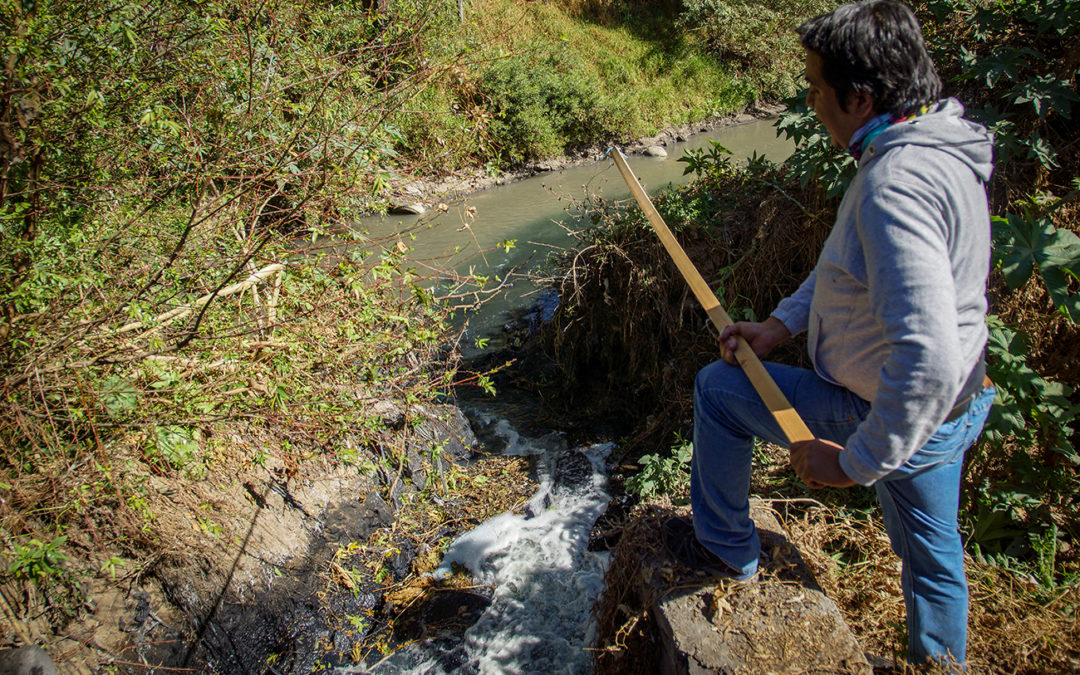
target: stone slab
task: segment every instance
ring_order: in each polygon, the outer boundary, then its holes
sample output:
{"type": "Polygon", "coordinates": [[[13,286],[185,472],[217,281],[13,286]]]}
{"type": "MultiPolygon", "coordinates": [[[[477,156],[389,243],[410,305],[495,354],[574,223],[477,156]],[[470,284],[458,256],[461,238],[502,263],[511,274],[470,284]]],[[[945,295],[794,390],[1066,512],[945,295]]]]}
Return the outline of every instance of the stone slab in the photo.
{"type": "Polygon", "coordinates": [[[805,561],[788,539],[772,512],[764,504],[754,501],[750,512],[757,525],[766,557],[759,581],[741,584],[724,581],[698,581],[672,560],[661,560],[652,578],[664,588],[654,588],[651,610],[661,637],[661,672],[667,675],[680,675],[706,673],[743,674],[846,673],[870,675],[873,671],[835,603],[822,593],[805,561]]]}

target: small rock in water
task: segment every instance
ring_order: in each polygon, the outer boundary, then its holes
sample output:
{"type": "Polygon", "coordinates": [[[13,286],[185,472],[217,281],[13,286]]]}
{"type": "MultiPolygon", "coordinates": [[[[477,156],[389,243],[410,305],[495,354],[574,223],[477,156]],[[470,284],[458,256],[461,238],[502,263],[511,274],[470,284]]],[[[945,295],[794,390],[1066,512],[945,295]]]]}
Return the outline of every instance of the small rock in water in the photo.
{"type": "Polygon", "coordinates": [[[668,156],[667,151],[663,147],[656,145],[649,147],[645,149],[644,154],[648,156],[653,157],[663,158],[668,156]]]}
{"type": "Polygon", "coordinates": [[[388,212],[395,215],[423,215],[427,210],[425,206],[421,203],[417,202],[416,203],[397,205],[390,208],[388,212]]]}
{"type": "Polygon", "coordinates": [[[555,494],[584,487],[591,484],[593,476],[593,466],[589,459],[579,451],[574,450],[560,453],[556,458],[553,479],[555,494]]]}

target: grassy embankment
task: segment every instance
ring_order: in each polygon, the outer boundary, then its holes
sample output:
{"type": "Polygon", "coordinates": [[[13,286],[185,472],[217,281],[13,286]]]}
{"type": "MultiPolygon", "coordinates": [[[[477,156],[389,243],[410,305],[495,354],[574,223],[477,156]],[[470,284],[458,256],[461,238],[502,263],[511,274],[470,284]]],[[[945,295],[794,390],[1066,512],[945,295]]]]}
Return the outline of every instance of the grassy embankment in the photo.
{"type": "Polygon", "coordinates": [[[0,412],[0,522],[5,632],[14,641],[47,644],[89,614],[89,587],[129,589],[150,579],[164,563],[224,565],[242,543],[244,521],[227,505],[250,484],[294,486],[318,466],[400,476],[405,450],[400,433],[377,411],[439,400],[454,382],[486,380],[459,372],[447,315],[464,285],[432,295],[431,283],[410,266],[404,242],[372,242],[348,233],[354,216],[378,207],[394,174],[432,174],[476,165],[494,170],[601,141],[652,133],[667,125],[735,111],[757,96],[786,93],[795,72],[779,77],[761,60],[762,30],[747,37],[726,66],[707,52],[705,38],[681,23],[674,6],[497,2],[466,6],[466,23],[460,25],[453,4],[396,1],[382,14],[359,5],[201,3],[197,11],[180,2],[144,7],[121,2],[56,3],[3,0],[0,13],[5,58],[0,93],[0,358],[4,405],[0,412]]]}
{"type": "MultiPolygon", "coordinates": [[[[967,455],[961,511],[972,600],[969,658],[979,672],[1061,672],[1075,669],[1080,655],[1080,547],[1080,460],[1075,423],[1080,410],[1079,237],[1080,142],[1072,116],[1076,115],[1080,20],[1068,3],[1007,2],[993,7],[957,0],[938,0],[918,7],[948,93],[964,100],[971,116],[995,131],[996,174],[988,189],[995,221],[988,370],[1000,393],[984,437],[967,455]]],[[[582,206],[601,226],[585,234],[591,247],[562,282],[563,296],[578,300],[557,315],[546,344],[561,362],[566,401],[595,415],[620,416],[636,429],[627,442],[639,468],[627,485],[644,498],[685,498],[691,411],[690,389],[695,371],[716,357],[715,340],[637,209],[596,201],[582,206]],[[615,307],[604,299],[626,298],[615,307]]],[[[854,170],[850,158],[830,149],[812,114],[796,99],[779,124],[800,146],[784,167],[758,162],[736,168],[718,151],[695,153],[689,164],[699,177],[695,184],[659,197],[658,207],[735,316],[763,317],[808,274],[834,217],[837,200],[854,170]]],[[[783,449],[762,446],[757,454],[754,491],[771,500],[868,651],[901,656],[906,643],[899,580],[871,491],[856,489],[807,493],[790,472],[783,449]]],[[[786,346],[772,357],[806,366],[805,343],[786,346]]],[[[625,627],[646,625],[645,614],[622,612],[625,627]]],[[[605,644],[633,640],[615,625],[605,644]]],[[[617,653],[607,653],[604,665],[618,673],[617,653]]]]}
{"type": "Polygon", "coordinates": [[[797,44],[787,31],[799,15],[810,15],[828,3],[801,1],[776,10],[770,4],[730,3],[723,30],[703,31],[709,9],[723,7],[714,3],[693,3],[699,14],[683,11],[680,4],[666,1],[634,5],[611,0],[534,3],[495,0],[470,15],[455,44],[458,62],[411,102],[399,122],[408,154],[422,169],[447,171],[476,165],[495,171],[616,139],[626,140],[654,134],[666,127],[730,114],[758,100],[774,101],[793,92],[798,71],[797,44]]]}

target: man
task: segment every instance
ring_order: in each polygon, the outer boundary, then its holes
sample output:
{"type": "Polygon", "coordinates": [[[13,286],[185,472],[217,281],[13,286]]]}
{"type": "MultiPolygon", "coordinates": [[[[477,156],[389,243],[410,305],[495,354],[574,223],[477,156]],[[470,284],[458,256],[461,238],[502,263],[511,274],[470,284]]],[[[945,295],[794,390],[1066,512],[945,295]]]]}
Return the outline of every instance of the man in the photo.
{"type": "Polygon", "coordinates": [[[790,446],[790,464],[808,487],[875,486],[893,549],[902,560],[902,585],[907,614],[909,657],[914,661],[965,661],[967,592],[957,514],[963,454],[980,434],[995,393],[984,377],[986,282],[989,270],[990,224],[984,185],[991,173],[991,139],[982,127],[962,119],[963,107],[956,99],[938,100],[942,84],[928,55],[918,23],[907,6],[887,0],[847,4],[803,24],[798,30],[806,55],[807,101],[838,146],[847,147],[858,160],[858,171],[839,208],[837,219],[811,276],[762,323],[741,322],[721,332],[721,360],[703,369],[696,380],[693,472],[691,486],[693,525],[676,519],[665,524],[665,540],[679,558],[691,566],[740,580],[755,577],[761,545],[747,508],[753,437],[786,444],[780,429],[732,358],[740,334],[760,357],[791,336],[806,330],[813,371],[766,363],[768,370],[816,437],[790,446]]]}

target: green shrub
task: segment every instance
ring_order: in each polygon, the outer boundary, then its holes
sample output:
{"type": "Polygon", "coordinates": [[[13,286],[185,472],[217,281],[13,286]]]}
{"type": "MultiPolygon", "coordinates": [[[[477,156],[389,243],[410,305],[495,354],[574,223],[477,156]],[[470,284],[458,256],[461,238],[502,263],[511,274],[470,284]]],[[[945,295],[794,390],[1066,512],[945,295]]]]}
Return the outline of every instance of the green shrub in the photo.
{"type": "Polygon", "coordinates": [[[803,52],[794,29],[806,19],[829,10],[840,3],[824,0],[800,0],[793,2],[778,0],[685,0],[680,24],[688,29],[701,33],[709,47],[723,63],[730,65],[735,73],[748,79],[759,97],[775,100],[793,95],[798,88],[797,83],[803,68],[803,52]]]}
{"type": "Polygon", "coordinates": [[[687,504],[690,478],[690,465],[693,449],[692,443],[677,435],[668,455],[651,454],[645,455],[638,460],[640,470],[626,480],[626,489],[641,499],[652,499],[662,496],[671,497],[676,504],[687,504]]]}
{"type": "Polygon", "coordinates": [[[381,15],[358,3],[312,6],[273,0],[253,6],[225,2],[132,4],[119,0],[61,3],[0,0],[0,43],[6,56],[0,79],[0,162],[6,169],[0,196],[0,378],[6,397],[0,412],[0,481],[13,494],[0,501],[0,514],[17,554],[7,574],[39,580],[55,574],[67,544],[42,532],[94,532],[93,544],[138,560],[164,538],[183,538],[186,531],[161,532],[170,519],[152,517],[166,498],[157,491],[139,491],[150,474],[180,485],[206,479],[214,462],[242,467],[288,451],[286,437],[305,445],[287,460],[292,464],[341,447],[367,455],[392,432],[360,423],[374,399],[434,401],[453,379],[456,355],[446,330],[446,310],[431,295],[403,256],[404,243],[372,241],[348,230],[358,213],[377,206],[402,134],[386,122],[420,87],[433,65],[427,39],[444,25],[445,3],[405,0],[381,15]],[[254,454],[244,443],[260,434],[269,441],[254,454]]]}
{"type": "Polygon", "coordinates": [[[67,574],[62,565],[67,561],[67,557],[61,550],[66,543],[67,537],[62,535],[47,541],[32,538],[14,543],[7,572],[12,577],[41,581],[49,579],[59,579],[67,574]]]}
{"type": "Polygon", "coordinates": [[[484,71],[480,89],[496,116],[490,127],[492,142],[512,164],[561,154],[570,149],[599,142],[613,132],[605,123],[606,112],[599,92],[583,77],[579,66],[554,55],[534,59],[521,55],[498,60],[484,71]]]}

